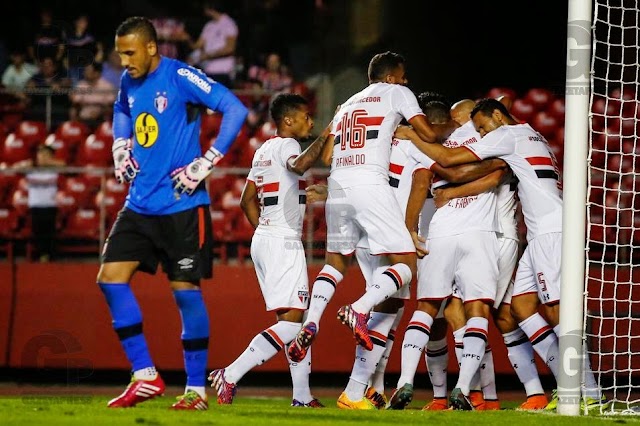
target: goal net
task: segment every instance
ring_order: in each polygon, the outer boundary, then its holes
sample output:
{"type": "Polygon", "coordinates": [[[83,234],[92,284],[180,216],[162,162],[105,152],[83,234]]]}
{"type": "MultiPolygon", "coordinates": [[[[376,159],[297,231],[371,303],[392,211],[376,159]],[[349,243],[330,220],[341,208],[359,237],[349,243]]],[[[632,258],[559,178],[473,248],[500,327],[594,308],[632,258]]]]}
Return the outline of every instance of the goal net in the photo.
{"type": "Polygon", "coordinates": [[[640,11],[637,0],[596,0],[593,6],[591,66],[591,99],[587,218],[587,260],[584,320],[585,340],[595,376],[606,396],[613,402],[604,413],[640,413],[640,146],[638,139],[640,131],[639,49],[640,11]]]}

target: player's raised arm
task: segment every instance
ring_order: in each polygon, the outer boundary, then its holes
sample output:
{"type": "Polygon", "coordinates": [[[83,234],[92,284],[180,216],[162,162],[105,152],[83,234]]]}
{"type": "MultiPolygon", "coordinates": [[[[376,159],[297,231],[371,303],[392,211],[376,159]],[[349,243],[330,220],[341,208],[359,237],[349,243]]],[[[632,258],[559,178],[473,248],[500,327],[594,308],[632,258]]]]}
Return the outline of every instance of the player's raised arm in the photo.
{"type": "Polygon", "coordinates": [[[240,206],[251,225],[255,228],[259,225],[260,207],[257,195],[257,188],[254,181],[248,178],[245,184],[241,197],[240,206]]]}
{"type": "Polygon", "coordinates": [[[287,169],[299,175],[304,174],[307,170],[313,166],[325,149],[325,145],[332,147],[334,138],[330,134],[332,123],[330,123],[316,139],[313,143],[306,148],[301,154],[288,160],[287,165],[287,169]]]}
{"type": "Polygon", "coordinates": [[[507,164],[503,160],[495,158],[490,158],[479,162],[464,164],[452,167],[442,167],[437,163],[432,166],[431,170],[449,182],[454,183],[464,183],[473,181],[481,178],[496,171],[508,168],[507,164]]]}

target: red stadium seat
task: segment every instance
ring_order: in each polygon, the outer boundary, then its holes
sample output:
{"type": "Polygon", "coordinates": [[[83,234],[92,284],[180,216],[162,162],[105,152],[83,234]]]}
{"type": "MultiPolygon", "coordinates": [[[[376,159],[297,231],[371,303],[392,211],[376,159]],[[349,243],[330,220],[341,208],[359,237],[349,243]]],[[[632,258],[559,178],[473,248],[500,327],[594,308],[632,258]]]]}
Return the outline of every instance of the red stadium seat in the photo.
{"type": "Polygon", "coordinates": [[[103,167],[110,166],[112,162],[112,154],[111,149],[112,143],[112,139],[105,138],[104,136],[101,137],[97,134],[92,134],[87,137],[80,147],[78,155],[77,162],[81,165],[93,164],[102,166],[103,167]]]}
{"type": "Polygon", "coordinates": [[[79,205],[78,199],[77,199],[75,194],[63,189],[56,192],[56,203],[60,213],[62,217],[67,217],[78,209],[79,205]]]}
{"type": "Polygon", "coordinates": [[[7,207],[11,205],[11,199],[13,192],[17,187],[19,181],[22,175],[11,173],[0,173],[0,207],[7,207]]]}
{"type": "Polygon", "coordinates": [[[25,189],[16,188],[11,196],[11,204],[12,206],[20,216],[25,216],[29,210],[28,201],[28,193],[25,189]]]}
{"type": "Polygon", "coordinates": [[[518,120],[524,122],[528,122],[532,118],[536,111],[532,104],[524,100],[520,99],[516,99],[513,103],[511,110],[512,115],[518,120]]]}
{"type": "Polygon", "coordinates": [[[85,123],[78,121],[73,121],[69,120],[62,123],[58,126],[55,132],[57,138],[64,141],[76,146],[83,142],[86,138],[91,132],[89,128],[85,123]]]}
{"type": "Polygon", "coordinates": [[[33,158],[34,151],[30,147],[27,142],[20,138],[14,133],[10,133],[4,140],[0,152],[0,162],[4,162],[8,164],[13,164],[17,162],[33,158]]]}
{"type": "Polygon", "coordinates": [[[563,98],[559,98],[551,102],[547,108],[547,112],[554,117],[561,123],[564,124],[565,110],[565,101],[563,98]]]}
{"type": "Polygon", "coordinates": [[[23,140],[31,149],[44,142],[48,133],[45,122],[24,120],[19,124],[15,131],[16,137],[23,140]]]}
{"type": "Polygon", "coordinates": [[[533,128],[540,133],[546,138],[549,139],[554,137],[556,132],[562,125],[555,117],[549,114],[545,111],[539,111],[533,118],[530,123],[533,128]]]}
{"type": "Polygon", "coordinates": [[[112,121],[104,121],[97,127],[94,133],[98,138],[109,141],[110,146],[113,140],[112,121]]]}
{"type": "Polygon", "coordinates": [[[99,212],[94,209],[78,209],[67,218],[65,225],[59,236],[62,239],[67,238],[74,239],[99,240],[100,220],[99,212]]]}
{"type": "Polygon", "coordinates": [[[72,176],[67,178],[64,184],[63,189],[69,194],[75,198],[79,207],[88,207],[92,200],[92,190],[86,180],[83,176],[72,176]]]}
{"type": "Polygon", "coordinates": [[[516,93],[513,89],[509,88],[501,87],[495,87],[491,89],[490,89],[486,97],[489,98],[497,98],[501,96],[506,96],[514,100],[518,97],[516,93]]]}
{"type": "Polygon", "coordinates": [[[2,207],[0,210],[0,240],[9,240],[14,238],[19,225],[19,215],[14,209],[10,208],[2,207]]]}
{"type": "Polygon", "coordinates": [[[70,143],[58,138],[56,134],[52,133],[53,134],[49,134],[45,140],[44,145],[51,147],[54,151],[54,157],[65,162],[66,164],[70,164],[74,162],[75,152],[75,147],[73,150],[70,143]]]}
{"type": "Polygon", "coordinates": [[[531,88],[525,95],[523,99],[533,106],[537,111],[541,111],[547,108],[547,106],[556,98],[550,90],[542,88],[531,88]]]}

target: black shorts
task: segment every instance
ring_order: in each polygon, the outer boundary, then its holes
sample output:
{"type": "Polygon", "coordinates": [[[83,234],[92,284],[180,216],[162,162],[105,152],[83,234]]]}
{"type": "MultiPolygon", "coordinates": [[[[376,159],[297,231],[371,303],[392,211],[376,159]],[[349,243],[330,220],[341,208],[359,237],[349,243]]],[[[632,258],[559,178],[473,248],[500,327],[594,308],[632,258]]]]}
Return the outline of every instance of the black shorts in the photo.
{"type": "Polygon", "coordinates": [[[138,270],[155,275],[159,261],[170,281],[182,281],[193,282],[212,276],[213,249],[213,241],[210,212],[208,206],[199,206],[192,209],[168,215],[143,215],[126,208],[120,211],[103,248],[102,263],[113,262],[140,261],[138,270]]]}

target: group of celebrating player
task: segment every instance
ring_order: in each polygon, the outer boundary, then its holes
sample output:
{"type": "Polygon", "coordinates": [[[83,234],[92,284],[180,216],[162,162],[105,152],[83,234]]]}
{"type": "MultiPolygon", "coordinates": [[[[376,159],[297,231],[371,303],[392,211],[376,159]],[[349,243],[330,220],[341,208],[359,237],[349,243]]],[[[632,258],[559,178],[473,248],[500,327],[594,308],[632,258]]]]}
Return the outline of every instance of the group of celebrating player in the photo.
{"type": "MultiPolygon", "coordinates": [[[[544,138],[527,124],[517,122],[509,113],[507,100],[461,100],[452,106],[436,93],[423,93],[417,98],[407,86],[403,57],[389,51],[373,56],[368,68],[369,85],[339,106],[332,121],[303,153],[299,143],[309,137],[313,124],[307,101],[297,94],[276,95],[270,111],[278,132],[256,151],[240,204],[255,231],[251,246],[251,255],[267,309],[276,313],[278,322],[257,334],[242,354],[231,364],[208,375],[220,404],[232,404],[240,378],[284,349],[292,372],[294,406],[323,407],[310,391],[311,346],[319,331],[322,316],[355,254],[367,284],[361,298],[339,309],[337,318],[351,330],[358,344],[351,378],[336,404],[345,409],[403,409],[412,401],[414,374],[424,351],[435,397],[425,410],[499,409],[491,350],[487,343],[489,315],[493,317],[508,350],[509,360],[528,394],[521,410],[555,409],[557,397],[547,400],[533,360],[536,351],[557,378],[562,217],[561,181],[555,159],[544,138]],[[301,238],[306,202],[326,199],[327,232],[326,263],[314,281],[309,298],[308,274],[301,238]],[[412,282],[417,283],[417,306],[404,333],[400,379],[388,402],[385,396],[384,372],[412,282]],[[451,326],[460,370],[456,386],[447,398],[448,330],[451,326]],[[327,186],[315,185],[308,188],[302,175],[319,160],[331,168],[327,186]],[[527,248],[518,262],[517,199],[521,205],[527,230],[527,248]]],[[[199,286],[201,278],[211,277],[211,237],[205,178],[231,145],[246,115],[246,109],[228,90],[186,64],[158,56],[154,27],[144,18],[129,18],[116,31],[116,47],[125,68],[114,115],[114,157],[116,178],[131,183],[129,197],[106,242],[98,282],[109,305],[115,329],[133,368],[133,380],[121,395],[108,403],[112,407],[128,407],[163,393],[165,386],[154,366],[142,332],[142,316],[128,284],[137,269],[153,273],[160,261],[169,278],[183,321],[183,341],[187,387],[172,409],[208,409],[205,381],[209,329],[207,312],[199,286]],[[197,137],[197,104],[223,113],[222,127],[214,145],[201,157],[197,137]]],[[[587,368],[582,402],[598,407],[607,401],[587,368]]]]}

